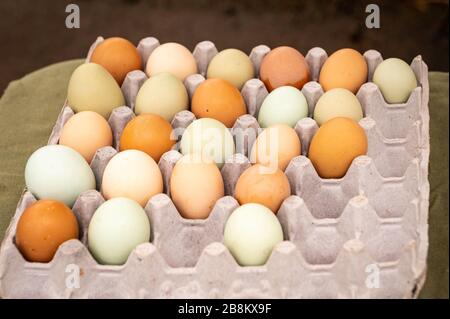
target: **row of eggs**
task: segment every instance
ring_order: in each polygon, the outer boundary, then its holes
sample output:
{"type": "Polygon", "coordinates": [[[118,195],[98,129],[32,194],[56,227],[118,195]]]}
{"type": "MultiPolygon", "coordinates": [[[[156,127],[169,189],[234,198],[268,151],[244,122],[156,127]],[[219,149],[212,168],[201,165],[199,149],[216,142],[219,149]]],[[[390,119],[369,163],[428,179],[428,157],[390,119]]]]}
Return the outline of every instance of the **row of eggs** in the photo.
{"type": "MultiPolygon", "coordinates": [[[[104,41],[94,50],[89,63],[81,65],[73,72],[68,89],[68,102],[77,113],[64,125],[58,145],[46,146],[36,151],[28,160],[25,171],[26,186],[40,200],[26,209],[19,220],[15,242],[27,261],[50,262],[60,243],[78,236],[78,225],[70,207],[82,191],[96,188],[94,175],[88,164],[98,148],[112,144],[112,132],[106,120],[114,107],[126,104],[120,86],[128,72],[142,68],[141,58],[135,47],[125,39],[113,38],[104,41]]],[[[169,122],[178,111],[189,109],[189,98],[182,81],[198,71],[195,60],[189,50],[176,43],[167,43],[156,48],[144,64],[148,79],[139,90],[135,104],[136,117],[127,124],[120,139],[120,152],[111,159],[104,171],[101,190],[107,201],[96,210],[88,229],[88,247],[95,258],[102,264],[123,264],[132,250],[139,244],[150,240],[150,223],[143,208],[150,197],[163,191],[162,175],[156,163],[163,153],[171,149],[176,142],[169,122]]],[[[302,54],[290,47],[279,47],[268,53],[261,63],[260,77],[270,93],[261,106],[258,121],[265,130],[259,135],[252,148],[252,166],[242,173],[236,185],[235,196],[241,205],[229,218],[224,229],[224,242],[240,265],[260,265],[265,263],[274,245],[283,240],[281,227],[275,215],[282,201],[292,193],[284,170],[291,159],[301,154],[300,140],[293,127],[298,120],[308,115],[307,101],[299,89],[310,80],[310,72],[302,54]],[[275,135],[276,145],[271,144],[275,135]],[[265,168],[274,167],[269,173],[265,168]]],[[[246,113],[246,107],[239,90],[247,80],[254,77],[253,65],[247,55],[237,49],[227,49],[216,55],[209,64],[206,80],[195,89],[190,106],[197,119],[183,133],[180,144],[183,157],[176,164],[171,175],[170,190],[172,199],[183,218],[206,219],[215,202],[224,195],[223,181],[219,169],[227,157],[235,152],[233,138],[229,130],[238,117],[246,113]]],[[[312,141],[307,155],[322,178],[340,178],[345,174],[353,159],[367,152],[367,139],[363,130],[356,122],[363,117],[361,106],[354,95],[367,78],[367,66],[365,60],[356,50],[342,49],[330,56],[322,67],[319,81],[326,92],[316,104],[314,117],[320,126],[312,141]]],[[[374,79],[388,103],[403,103],[417,84],[414,74],[407,63],[397,59],[387,59],[375,70],[374,79]]]]}
{"type": "MultiPolygon", "coordinates": [[[[170,122],[175,114],[190,107],[197,118],[209,117],[219,120],[228,127],[232,127],[237,118],[246,113],[245,103],[239,91],[247,80],[255,77],[252,61],[244,52],[236,49],[226,49],[215,55],[210,62],[206,74],[207,79],[196,88],[191,103],[183,81],[190,75],[197,73],[197,66],[193,55],[188,49],[178,43],[165,43],[153,50],[145,64],[145,69],[149,78],[139,89],[135,102],[135,114],[156,113],[170,122]]],[[[140,69],[142,64],[141,57],[135,46],[125,39],[111,38],[105,40],[96,47],[90,58],[90,63],[84,64],[77,68],[71,77],[68,90],[68,101],[75,111],[93,110],[107,118],[114,108],[125,104],[125,100],[119,86],[129,72],[140,69]]],[[[304,84],[311,80],[309,67],[303,55],[294,48],[283,46],[271,50],[262,60],[259,72],[259,76],[270,93],[262,104],[258,120],[263,128],[280,121],[290,125],[308,115],[307,101],[300,90],[304,84]]],[[[330,117],[327,113],[335,113],[358,120],[363,116],[353,96],[368,79],[368,67],[364,58],[358,51],[346,48],[337,51],[327,58],[320,70],[319,82],[325,92],[339,88],[330,99],[333,103],[318,107],[314,115],[320,121],[330,117]]],[[[415,74],[407,63],[397,58],[391,58],[385,60],[378,65],[373,74],[373,81],[380,89],[387,103],[404,103],[417,85],[415,74]]]]}
{"type": "MultiPolygon", "coordinates": [[[[89,224],[88,231],[88,248],[92,255],[100,264],[111,265],[121,265],[126,262],[131,252],[140,244],[150,241],[151,223],[144,209],[133,200],[123,197],[116,197],[105,202],[97,208],[89,224]]],[[[51,261],[60,245],[71,239],[79,239],[79,227],[77,219],[72,210],[61,201],[53,200],[38,200],[27,208],[20,217],[16,230],[15,243],[24,258],[28,261],[33,262],[46,263],[51,261]]],[[[257,266],[265,264],[271,253],[274,246],[284,240],[282,228],[276,216],[265,206],[250,202],[235,209],[226,222],[223,235],[225,244],[240,265],[245,266],[257,266]]]]}
{"type": "MultiPolygon", "coordinates": [[[[183,155],[198,155],[193,160],[198,160],[198,166],[212,166],[213,170],[209,173],[198,172],[197,176],[179,180],[177,167],[184,161],[179,161],[175,166],[171,178],[171,194],[175,197],[186,192],[190,181],[196,181],[204,175],[209,176],[214,173],[217,180],[221,180],[220,169],[231,156],[237,152],[232,132],[219,121],[208,118],[194,120],[183,132],[179,144],[171,125],[157,114],[143,114],[137,116],[127,123],[120,138],[119,151],[107,164],[102,175],[102,189],[106,198],[118,196],[127,191],[129,196],[144,206],[152,195],[162,191],[162,177],[157,164],[163,154],[175,148],[180,150],[183,155]]],[[[63,127],[58,146],[44,146],[33,153],[28,160],[25,170],[25,177],[28,188],[39,198],[48,198],[52,195],[71,206],[82,190],[95,188],[93,174],[89,166],[97,149],[112,145],[112,131],[107,121],[95,112],[83,111],[72,116],[63,127]],[[66,155],[68,149],[76,151],[77,157],[66,155]]],[[[367,138],[363,129],[356,121],[345,117],[336,117],[324,123],[316,132],[312,138],[307,155],[321,178],[340,178],[345,175],[354,158],[366,154],[368,146],[367,138]]],[[[283,172],[293,158],[301,155],[301,140],[297,132],[290,126],[283,124],[275,124],[261,131],[251,146],[249,159],[252,164],[260,164],[268,169],[266,176],[277,171],[283,172]]],[[[189,207],[185,207],[173,199],[184,217],[208,214],[191,213],[189,207]]],[[[206,201],[204,197],[198,201],[206,201]]]]}

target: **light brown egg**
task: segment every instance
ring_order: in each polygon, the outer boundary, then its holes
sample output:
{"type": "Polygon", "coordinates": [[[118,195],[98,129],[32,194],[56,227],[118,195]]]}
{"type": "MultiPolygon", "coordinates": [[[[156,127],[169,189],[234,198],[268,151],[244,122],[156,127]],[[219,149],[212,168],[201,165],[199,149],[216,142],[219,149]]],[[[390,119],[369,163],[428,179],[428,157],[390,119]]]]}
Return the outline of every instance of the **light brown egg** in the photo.
{"type": "Polygon", "coordinates": [[[136,149],[144,152],[151,156],[157,163],[164,152],[168,152],[177,140],[171,138],[172,128],[170,123],[160,116],[153,114],[141,114],[130,121],[124,128],[120,141],[120,150],[136,149]]]}
{"type": "Polygon", "coordinates": [[[220,171],[213,161],[207,160],[196,154],[189,154],[182,157],[176,164],[173,170],[170,180],[170,191],[172,199],[182,217],[189,219],[204,219],[208,217],[212,210],[217,200],[224,196],[224,183],[220,171]]]}
{"type": "Polygon", "coordinates": [[[77,220],[70,208],[60,201],[50,200],[39,200],[27,208],[21,216],[18,222],[16,231],[15,242],[19,250],[25,259],[32,262],[48,262],[52,260],[59,246],[64,242],[71,239],[78,239],[79,231],[77,220]]]}
{"type": "Polygon", "coordinates": [[[149,77],[164,72],[168,72],[179,78],[182,82],[190,75],[197,73],[197,65],[192,53],[187,48],[180,44],[176,43],[166,43],[156,47],[149,57],[146,64],[146,72],[149,77]]]}
{"type": "Polygon", "coordinates": [[[72,148],[82,155],[88,163],[90,163],[97,149],[103,147],[112,145],[113,138],[111,129],[107,121],[98,113],[91,111],[83,111],[71,116],[62,129],[59,141],[59,145],[64,145],[72,148]]]}
{"type": "Polygon", "coordinates": [[[193,95],[191,109],[197,118],[212,118],[221,122],[228,128],[232,127],[237,119],[242,115],[246,114],[246,106],[243,98],[238,89],[228,81],[217,78],[212,79],[208,79],[201,83],[196,89],[193,95]]]}
{"type": "Polygon", "coordinates": [[[122,84],[127,74],[128,73],[134,70],[139,70],[141,67],[141,57],[136,47],[128,40],[118,37],[113,37],[105,40],[98,45],[93,52],[91,57],[90,62],[100,64],[112,75],[119,85],[122,84]]]}
{"type": "Polygon", "coordinates": [[[346,49],[341,49],[335,52],[326,60],[321,69],[319,77],[319,82],[324,90],[325,91],[335,88],[344,88],[349,90],[353,93],[356,94],[362,84],[367,81],[368,73],[368,68],[364,57],[357,51],[353,49],[345,48],[346,49]]]}
{"type": "Polygon", "coordinates": [[[283,171],[286,169],[291,159],[301,154],[301,142],[295,130],[289,126],[284,124],[277,124],[269,127],[259,134],[252,148],[250,156],[252,163],[258,163],[271,168],[273,173],[278,168],[283,171]]]}
{"type": "Polygon", "coordinates": [[[274,173],[270,169],[259,164],[255,164],[244,171],[238,179],[235,190],[235,197],[241,205],[249,203],[259,203],[269,208],[272,212],[277,213],[282,203],[291,193],[289,181],[286,175],[279,169],[276,169],[274,173]]]}
{"type": "Polygon", "coordinates": [[[308,156],[320,177],[325,178],[340,178],[345,175],[353,160],[358,156],[366,154],[368,145],[366,134],[362,127],[355,121],[349,118],[341,117],[337,117],[325,122],[318,130],[315,134],[311,142],[309,149],[308,156]]]}

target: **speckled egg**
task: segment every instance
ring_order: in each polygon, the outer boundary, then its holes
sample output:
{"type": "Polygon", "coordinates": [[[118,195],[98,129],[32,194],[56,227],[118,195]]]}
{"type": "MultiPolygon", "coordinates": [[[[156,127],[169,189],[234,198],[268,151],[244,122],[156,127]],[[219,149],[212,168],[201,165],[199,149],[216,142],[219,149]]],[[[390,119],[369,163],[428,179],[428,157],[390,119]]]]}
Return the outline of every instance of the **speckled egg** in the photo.
{"type": "Polygon", "coordinates": [[[62,202],[53,200],[39,200],[26,208],[18,221],[15,238],[15,243],[25,259],[31,262],[41,262],[43,263],[51,261],[60,245],[66,241],[72,239],[78,239],[79,231],[77,220],[71,209],[62,202]]]}
{"type": "Polygon", "coordinates": [[[238,89],[229,82],[222,79],[216,78],[214,79],[207,79],[198,86],[194,92],[192,100],[191,110],[197,118],[213,118],[223,123],[227,127],[232,127],[237,119],[242,115],[246,114],[246,106],[243,98],[238,89]]]}

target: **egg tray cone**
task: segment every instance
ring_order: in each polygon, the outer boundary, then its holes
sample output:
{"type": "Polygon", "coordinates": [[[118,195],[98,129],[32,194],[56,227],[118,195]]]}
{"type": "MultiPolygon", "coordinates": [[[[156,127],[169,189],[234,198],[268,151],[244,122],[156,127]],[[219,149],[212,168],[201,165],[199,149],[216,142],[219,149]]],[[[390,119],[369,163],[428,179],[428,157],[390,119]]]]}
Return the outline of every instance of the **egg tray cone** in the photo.
{"type": "MultiPolygon", "coordinates": [[[[147,78],[143,71],[129,72],[122,86],[127,106],[116,108],[109,118],[114,137],[114,146],[98,149],[91,163],[97,182],[97,190],[90,190],[80,195],[73,208],[80,225],[80,240],[70,240],[61,245],[52,261],[47,264],[26,262],[13,242],[17,222],[24,209],[36,200],[30,192],[24,191],[3,241],[0,253],[0,295],[4,298],[306,298],[416,298],[425,281],[428,244],[428,202],[429,198],[428,165],[429,154],[428,69],[419,55],[411,64],[419,84],[404,104],[387,104],[377,86],[370,82],[374,69],[382,60],[381,54],[373,50],[364,53],[369,69],[369,81],[356,93],[366,115],[360,122],[368,137],[368,154],[355,159],[344,177],[340,179],[320,179],[306,155],[310,141],[318,127],[312,118],[301,119],[294,128],[302,141],[302,155],[292,159],[285,172],[288,177],[293,195],[284,201],[277,214],[283,229],[285,240],[276,246],[266,264],[258,267],[240,267],[223,244],[223,228],[228,217],[239,204],[232,196],[238,176],[250,165],[247,155],[260,129],[256,118],[262,102],[268,93],[259,79],[248,80],[241,91],[249,114],[240,117],[232,129],[238,152],[228,159],[221,170],[227,195],[218,201],[207,220],[189,220],[181,217],[169,196],[170,176],[174,165],[181,156],[175,144],[174,149],[164,154],[158,164],[163,174],[165,194],[154,195],[144,208],[151,221],[151,241],[137,246],[123,266],[98,265],[87,249],[87,227],[94,211],[104,200],[99,192],[103,171],[109,160],[117,153],[121,133],[127,122],[133,118],[134,101],[139,88],[147,78]],[[73,287],[70,266],[79,270],[79,286],[73,287]]],[[[301,89],[308,101],[310,116],[323,91],[317,79],[327,54],[322,48],[312,48],[306,56],[312,80],[301,89]]],[[[218,51],[211,41],[198,43],[193,53],[200,73],[187,78],[185,82],[190,98],[198,84],[202,83],[209,62],[218,51]]],[[[66,101],[49,139],[49,145],[58,143],[60,131],[73,112],[66,101]]],[[[172,125],[178,135],[196,118],[190,111],[182,111],[173,118],[172,125]]],[[[138,49],[144,61],[159,44],[156,38],[144,38],[139,44],[138,49]]],[[[254,48],[250,54],[256,73],[263,58],[271,49],[262,45],[254,48]]],[[[90,49],[87,61],[96,45],[103,40],[100,36],[90,49]]]]}

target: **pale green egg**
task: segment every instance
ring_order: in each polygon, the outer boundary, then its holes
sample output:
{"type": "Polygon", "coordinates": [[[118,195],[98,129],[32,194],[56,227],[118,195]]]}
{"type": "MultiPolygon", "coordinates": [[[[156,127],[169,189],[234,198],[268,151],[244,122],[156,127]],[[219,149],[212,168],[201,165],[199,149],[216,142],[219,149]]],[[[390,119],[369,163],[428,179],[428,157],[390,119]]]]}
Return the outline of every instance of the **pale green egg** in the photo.
{"type": "Polygon", "coordinates": [[[90,251],[94,257],[100,264],[117,265],[125,264],[131,252],[141,243],[149,242],[150,238],[150,222],[148,217],[143,208],[136,202],[130,199],[121,197],[117,197],[109,200],[99,206],[92,217],[88,229],[88,246],[90,251]]]}
{"type": "Polygon", "coordinates": [[[83,192],[90,189],[95,189],[96,185],[94,175],[90,167],[84,158],[77,152],[71,148],[61,145],[49,145],[40,148],[33,153],[29,158],[26,164],[25,171],[25,179],[28,190],[38,199],[46,199],[59,200],[71,207],[74,203],[77,197],[83,192]]]}
{"type": "Polygon", "coordinates": [[[282,86],[272,91],[264,100],[259,111],[258,120],[259,124],[264,128],[278,124],[285,124],[289,126],[294,127],[299,120],[308,116],[308,105],[305,97],[301,91],[294,87],[288,86],[282,86]]]}
{"type": "Polygon", "coordinates": [[[279,243],[283,241],[283,235],[282,228],[275,214],[268,208],[260,204],[253,203],[249,203],[241,206],[233,211],[226,223],[224,231],[224,243],[236,260],[242,266],[257,266],[264,265],[270,256],[274,247],[279,243]]]}
{"type": "Polygon", "coordinates": [[[414,73],[411,67],[407,63],[400,59],[396,58],[389,58],[380,63],[375,70],[373,77],[373,81],[379,88],[384,97],[385,101],[390,104],[405,103],[408,99],[411,93],[417,86],[417,81],[414,73]]]}

